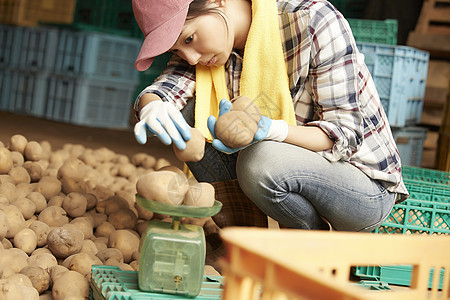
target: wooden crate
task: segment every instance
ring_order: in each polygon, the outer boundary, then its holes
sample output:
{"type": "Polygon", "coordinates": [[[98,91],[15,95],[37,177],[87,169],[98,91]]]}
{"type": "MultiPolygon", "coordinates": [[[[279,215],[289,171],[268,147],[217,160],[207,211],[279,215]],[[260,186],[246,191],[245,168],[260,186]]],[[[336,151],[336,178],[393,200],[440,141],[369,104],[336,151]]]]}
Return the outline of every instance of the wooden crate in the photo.
{"type": "Polygon", "coordinates": [[[424,0],[422,8],[415,30],[411,32],[408,37],[407,44],[411,46],[430,51],[432,57],[450,57],[450,0],[424,0]]]}
{"type": "Polygon", "coordinates": [[[445,171],[450,172],[450,93],[447,97],[447,101],[444,110],[444,117],[440,128],[439,135],[438,145],[437,158],[437,169],[445,171]]]}
{"type": "Polygon", "coordinates": [[[450,299],[449,289],[450,281],[450,258],[448,251],[450,244],[450,237],[445,235],[397,234],[379,234],[327,231],[310,231],[290,229],[272,230],[257,228],[229,227],[221,230],[221,236],[228,251],[222,261],[225,280],[223,300],[246,299],[288,299],[292,300],[309,299],[399,299],[412,299],[416,300],[431,299],[450,299]],[[387,265],[412,265],[411,284],[408,288],[376,291],[358,286],[350,281],[351,266],[366,265],[376,266],[387,265]],[[438,287],[440,276],[439,272],[435,272],[432,277],[432,288],[428,288],[431,268],[444,268],[442,291],[438,287]]]}
{"type": "Polygon", "coordinates": [[[36,26],[41,23],[62,24],[72,24],[75,10],[76,0],[0,0],[0,23],[24,26],[36,26]]]}

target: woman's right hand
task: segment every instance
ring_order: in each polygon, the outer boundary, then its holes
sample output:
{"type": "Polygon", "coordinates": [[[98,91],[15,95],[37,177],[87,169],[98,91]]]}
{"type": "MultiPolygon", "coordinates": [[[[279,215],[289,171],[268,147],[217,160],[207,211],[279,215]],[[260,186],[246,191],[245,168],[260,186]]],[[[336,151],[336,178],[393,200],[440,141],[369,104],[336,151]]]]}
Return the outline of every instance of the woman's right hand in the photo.
{"type": "Polygon", "coordinates": [[[140,144],[145,144],[147,140],[147,133],[148,131],[157,136],[163,144],[170,145],[172,142],[178,149],[183,150],[187,147],[185,142],[191,138],[191,133],[189,125],[186,122],[180,111],[172,104],[168,102],[164,102],[161,100],[155,100],[145,105],[140,112],[140,120],[134,127],[134,133],[137,140],[140,144]]]}

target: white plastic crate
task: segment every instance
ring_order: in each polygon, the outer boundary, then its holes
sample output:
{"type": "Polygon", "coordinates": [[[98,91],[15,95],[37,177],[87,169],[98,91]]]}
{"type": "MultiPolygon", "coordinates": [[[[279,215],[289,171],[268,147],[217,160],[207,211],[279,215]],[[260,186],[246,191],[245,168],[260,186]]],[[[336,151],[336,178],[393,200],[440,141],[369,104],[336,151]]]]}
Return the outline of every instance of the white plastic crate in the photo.
{"type": "Polygon", "coordinates": [[[9,93],[10,87],[10,81],[11,73],[8,69],[4,68],[0,68],[0,110],[2,111],[6,111],[9,103],[9,97],[10,91],[9,93]]]}
{"type": "Polygon", "coordinates": [[[59,36],[55,67],[54,72],[62,74],[69,74],[77,76],[84,75],[99,77],[106,80],[111,80],[124,81],[134,84],[139,82],[139,75],[138,71],[134,69],[134,63],[141,46],[141,40],[136,38],[123,37],[110,34],[94,32],[69,30],[61,30],[59,36]]]}
{"type": "Polygon", "coordinates": [[[423,149],[423,145],[427,135],[427,129],[422,127],[411,126],[409,127],[392,128],[392,132],[397,145],[401,160],[402,164],[411,166],[420,167],[421,165],[423,149]]]}
{"type": "Polygon", "coordinates": [[[12,67],[24,70],[30,70],[39,72],[43,71],[48,72],[53,70],[55,61],[57,42],[58,44],[58,29],[51,27],[14,27],[14,52],[11,61],[11,67],[12,67]]]}
{"type": "Polygon", "coordinates": [[[373,78],[383,106],[385,110],[391,125],[398,127],[415,125],[420,121],[423,105],[427,75],[429,58],[429,53],[407,46],[401,46],[361,42],[357,42],[358,50],[365,55],[365,62],[373,78]]]}
{"type": "Polygon", "coordinates": [[[52,120],[93,127],[106,128],[125,128],[129,127],[129,112],[132,105],[133,95],[136,85],[98,79],[94,77],[72,77],[56,75],[52,75],[49,79],[46,99],[45,112],[45,117],[52,120]]]}
{"type": "Polygon", "coordinates": [[[2,77],[2,94],[1,109],[12,112],[21,114],[25,114],[42,118],[44,110],[44,105],[47,79],[48,77],[47,73],[41,72],[21,71],[16,69],[12,70],[4,69],[2,77]]]}

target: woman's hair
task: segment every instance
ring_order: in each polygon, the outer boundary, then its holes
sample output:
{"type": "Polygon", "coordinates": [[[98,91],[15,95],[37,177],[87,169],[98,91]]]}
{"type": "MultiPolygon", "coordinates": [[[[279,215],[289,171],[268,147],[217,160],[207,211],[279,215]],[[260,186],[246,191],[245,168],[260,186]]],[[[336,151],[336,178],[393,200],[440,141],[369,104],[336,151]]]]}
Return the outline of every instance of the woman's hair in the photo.
{"type": "Polygon", "coordinates": [[[191,20],[199,16],[207,14],[211,14],[215,13],[222,14],[221,10],[215,5],[212,5],[210,1],[208,0],[194,0],[190,3],[187,15],[186,20],[187,21],[191,20]]]}

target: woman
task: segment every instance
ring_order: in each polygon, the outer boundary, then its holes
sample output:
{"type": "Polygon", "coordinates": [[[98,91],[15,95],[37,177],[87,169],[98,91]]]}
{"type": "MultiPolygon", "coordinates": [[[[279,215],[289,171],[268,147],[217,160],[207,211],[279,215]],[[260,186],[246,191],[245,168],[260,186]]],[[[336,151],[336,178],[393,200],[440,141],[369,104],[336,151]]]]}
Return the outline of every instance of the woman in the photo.
{"type": "Polygon", "coordinates": [[[408,194],[402,179],[400,159],[389,125],[374,84],[345,19],[330,3],[324,0],[252,0],[200,0],[156,1],[133,0],[133,7],[137,22],[146,37],[134,67],[141,72],[149,67],[155,56],[171,50],[174,54],[161,76],[138,96],[135,106],[139,121],[134,129],[138,142],[145,143],[147,131],[154,133],[166,144],[172,143],[182,150],[190,136],[189,126],[205,127],[206,122],[213,139],[206,147],[205,156],[201,161],[187,164],[198,181],[215,182],[237,178],[244,193],[266,214],[285,226],[304,229],[327,229],[327,221],[337,230],[360,231],[372,231],[387,217],[394,204],[407,198],[408,194]],[[199,115],[214,111],[215,99],[220,95],[230,100],[241,95],[248,96],[262,108],[263,117],[253,143],[245,147],[234,150],[213,137],[216,117],[230,110],[230,101],[220,100],[220,111],[206,120],[199,115]],[[223,72],[225,91],[220,91],[221,79],[215,78],[223,72]],[[216,92],[207,94],[211,86],[216,92]]]}

